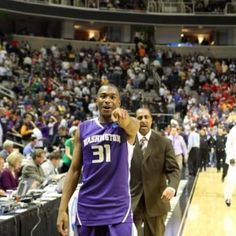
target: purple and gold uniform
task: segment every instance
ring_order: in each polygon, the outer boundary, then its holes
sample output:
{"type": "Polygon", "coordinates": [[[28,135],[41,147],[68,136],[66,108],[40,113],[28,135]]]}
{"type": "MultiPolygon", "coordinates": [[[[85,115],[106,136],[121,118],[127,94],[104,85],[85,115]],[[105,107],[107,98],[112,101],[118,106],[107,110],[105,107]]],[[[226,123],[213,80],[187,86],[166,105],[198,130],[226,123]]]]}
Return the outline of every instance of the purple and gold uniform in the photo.
{"type": "Polygon", "coordinates": [[[130,175],[129,171],[133,148],[134,147],[127,142],[127,136],[124,130],[115,123],[99,123],[98,119],[93,119],[80,124],[80,135],[83,165],[82,172],[82,185],[79,191],[77,219],[79,225],[93,226],[112,225],[126,222],[127,223],[131,223],[133,222],[131,214],[131,200],[129,186],[130,175]]]}

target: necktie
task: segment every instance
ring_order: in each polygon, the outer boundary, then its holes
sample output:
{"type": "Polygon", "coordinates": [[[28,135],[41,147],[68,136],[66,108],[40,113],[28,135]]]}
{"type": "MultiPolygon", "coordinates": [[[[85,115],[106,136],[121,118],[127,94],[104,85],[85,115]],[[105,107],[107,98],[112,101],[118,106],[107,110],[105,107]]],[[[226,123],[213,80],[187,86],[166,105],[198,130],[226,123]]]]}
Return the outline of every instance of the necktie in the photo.
{"type": "Polygon", "coordinates": [[[142,137],[142,139],[140,141],[140,149],[141,149],[143,154],[144,154],[147,146],[146,143],[147,145],[147,141],[146,137],[142,137]]]}

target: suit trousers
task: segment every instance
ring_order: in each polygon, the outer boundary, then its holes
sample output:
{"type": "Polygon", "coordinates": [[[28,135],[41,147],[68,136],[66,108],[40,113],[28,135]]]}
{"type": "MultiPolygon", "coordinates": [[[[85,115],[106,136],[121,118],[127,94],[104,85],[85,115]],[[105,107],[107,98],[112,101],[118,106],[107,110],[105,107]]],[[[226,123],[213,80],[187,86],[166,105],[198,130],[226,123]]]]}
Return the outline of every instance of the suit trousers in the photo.
{"type": "Polygon", "coordinates": [[[135,210],[134,211],[134,222],[137,229],[138,235],[139,236],[163,236],[165,231],[165,222],[167,215],[168,214],[157,216],[149,216],[147,213],[145,205],[144,196],[142,196],[135,210]],[[143,230],[142,225],[144,222],[144,228],[143,230]]]}
{"type": "Polygon", "coordinates": [[[199,155],[200,153],[199,158],[199,167],[201,172],[202,168],[203,168],[205,172],[206,170],[206,169],[209,157],[209,149],[207,148],[200,148],[199,151],[199,155]]]}
{"type": "Polygon", "coordinates": [[[218,171],[220,171],[224,164],[226,156],[225,151],[226,150],[216,150],[216,166],[218,171]],[[221,162],[222,159],[222,164],[221,162]]]}
{"type": "Polygon", "coordinates": [[[194,147],[192,148],[191,149],[189,155],[188,162],[189,170],[189,174],[193,176],[196,176],[199,166],[199,148],[195,147],[194,147]]]}

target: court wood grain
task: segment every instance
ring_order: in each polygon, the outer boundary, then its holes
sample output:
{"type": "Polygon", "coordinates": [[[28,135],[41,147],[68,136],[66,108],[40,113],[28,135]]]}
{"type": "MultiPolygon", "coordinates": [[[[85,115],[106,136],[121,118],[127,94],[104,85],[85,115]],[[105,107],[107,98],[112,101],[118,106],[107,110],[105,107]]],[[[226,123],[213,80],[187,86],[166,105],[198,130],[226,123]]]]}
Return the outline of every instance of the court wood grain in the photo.
{"type": "Polygon", "coordinates": [[[221,181],[221,173],[216,173],[216,168],[210,168],[205,172],[201,172],[198,178],[192,200],[190,205],[182,235],[185,236],[232,236],[236,235],[236,196],[234,192],[234,194],[231,207],[227,207],[224,202],[223,191],[223,184],[221,181]]]}

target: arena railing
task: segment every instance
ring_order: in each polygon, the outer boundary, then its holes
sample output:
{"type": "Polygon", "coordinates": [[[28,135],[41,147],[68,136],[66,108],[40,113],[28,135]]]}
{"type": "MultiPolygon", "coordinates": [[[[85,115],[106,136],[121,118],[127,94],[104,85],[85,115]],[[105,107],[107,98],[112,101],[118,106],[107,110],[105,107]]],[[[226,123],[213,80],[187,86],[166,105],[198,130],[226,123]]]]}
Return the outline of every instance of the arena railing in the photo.
{"type": "Polygon", "coordinates": [[[167,1],[169,2],[161,1],[149,0],[147,6],[147,12],[158,13],[170,14],[174,13],[176,14],[180,13],[189,14],[193,14],[195,13],[194,6],[195,6],[193,2],[177,2],[167,1]]]}
{"type": "Polygon", "coordinates": [[[13,99],[15,99],[15,95],[14,92],[8,89],[1,85],[0,86],[0,97],[7,97],[13,99]]]}
{"type": "Polygon", "coordinates": [[[236,13],[236,3],[227,3],[225,7],[225,9],[224,13],[227,15],[233,14],[234,16],[236,13]]]}
{"type": "MultiPolygon", "coordinates": [[[[14,1],[25,2],[39,4],[43,4],[54,5],[64,7],[65,7],[88,8],[92,10],[99,10],[123,12],[139,12],[146,13],[169,14],[201,14],[201,12],[196,11],[195,6],[195,1],[191,1],[187,2],[183,1],[176,2],[176,1],[151,0],[147,0],[145,8],[143,9],[129,7],[129,9],[121,6],[118,7],[106,6],[102,0],[96,0],[92,2],[95,3],[91,5],[91,1],[89,0],[83,0],[85,1],[79,0],[11,0],[14,1]]],[[[212,12],[205,12],[203,13],[207,15],[212,14],[212,12]]],[[[214,12],[214,16],[216,14],[223,14],[214,12]]]]}
{"type": "MultiPolygon", "coordinates": [[[[170,121],[175,118],[175,114],[163,113],[152,113],[153,122],[153,126],[154,130],[160,130],[160,131],[165,129],[169,124],[170,126],[170,121]]],[[[128,113],[132,116],[135,116],[135,113],[134,112],[130,112],[128,113]]]]}

